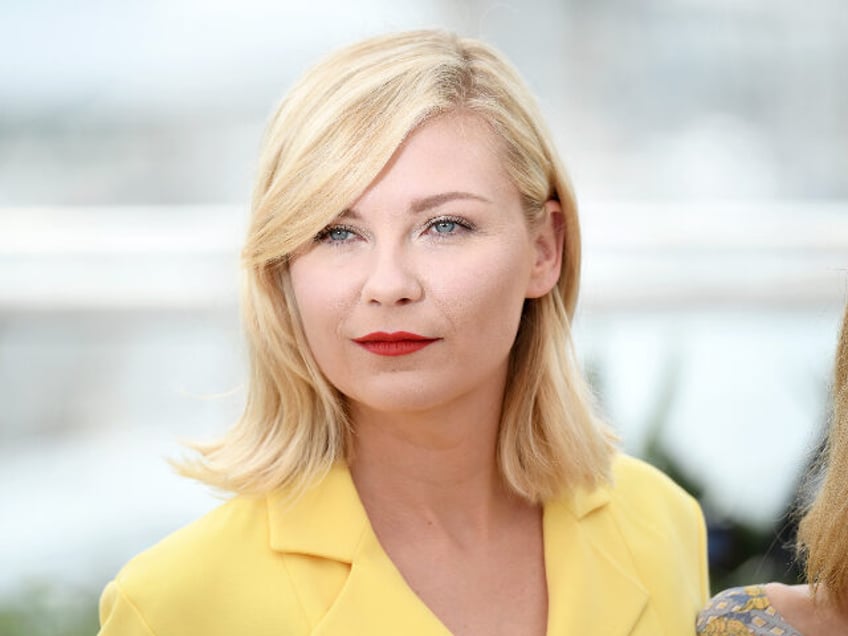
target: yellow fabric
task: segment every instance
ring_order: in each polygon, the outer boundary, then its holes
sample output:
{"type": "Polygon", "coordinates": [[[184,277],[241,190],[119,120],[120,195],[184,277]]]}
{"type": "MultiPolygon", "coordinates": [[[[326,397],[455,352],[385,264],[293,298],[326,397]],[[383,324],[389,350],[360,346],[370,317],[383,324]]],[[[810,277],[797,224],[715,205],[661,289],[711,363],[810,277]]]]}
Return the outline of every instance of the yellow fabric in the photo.
{"type": "MultiPolygon", "coordinates": [[[[345,466],[339,465],[292,506],[277,494],[256,498],[238,496],[130,561],[103,592],[100,606],[101,636],[185,636],[378,635],[443,636],[450,633],[410,589],[378,543],[345,466]]],[[[658,471],[634,458],[619,456],[614,464],[614,486],[576,493],[545,505],[543,523],[549,602],[548,634],[588,635],[686,636],[695,633],[695,615],[708,598],[705,528],[698,504],[658,471]]]]}

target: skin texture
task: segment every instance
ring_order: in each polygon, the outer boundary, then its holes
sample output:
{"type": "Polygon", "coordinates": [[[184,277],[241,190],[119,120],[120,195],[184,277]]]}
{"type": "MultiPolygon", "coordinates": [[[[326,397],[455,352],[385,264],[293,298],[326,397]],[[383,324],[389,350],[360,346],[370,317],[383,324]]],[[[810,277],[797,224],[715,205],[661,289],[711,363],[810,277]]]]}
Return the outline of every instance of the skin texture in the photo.
{"type": "Polygon", "coordinates": [[[770,603],[781,616],[800,633],[811,636],[839,636],[848,633],[848,617],[839,614],[833,606],[820,599],[820,603],[815,603],[807,585],[787,585],[779,583],[770,583],[765,586],[765,590],[770,603]]]}
{"type": "Polygon", "coordinates": [[[524,300],[546,294],[558,280],[561,264],[561,213],[557,202],[547,202],[545,220],[531,230],[525,221],[518,192],[502,168],[499,141],[484,122],[471,114],[448,114],[430,121],[414,132],[357,201],[293,260],[289,271],[308,343],[323,373],[348,397],[355,435],[351,473],[380,543],[415,592],[454,634],[544,634],[548,614],[540,509],[508,493],[497,475],[495,448],[510,349],[515,339],[524,300]],[[434,340],[430,345],[406,355],[380,356],[354,341],[368,333],[408,331],[434,340]]]}
{"type": "Polygon", "coordinates": [[[310,348],[328,379],[352,400],[382,411],[420,411],[446,405],[475,391],[499,395],[509,349],[515,339],[523,300],[547,291],[531,276],[536,254],[530,234],[521,215],[518,194],[502,172],[491,133],[473,117],[440,118],[415,132],[381,175],[324,236],[291,264],[292,283],[310,348]],[[403,330],[439,340],[416,354],[387,359],[365,351],[352,339],[377,331],[392,332],[403,330]],[[434,207],[419,209],[428,198],[465,193],[434,207]],[[450,225],[433,226],[432,221],[441,219],[450,225]]]}

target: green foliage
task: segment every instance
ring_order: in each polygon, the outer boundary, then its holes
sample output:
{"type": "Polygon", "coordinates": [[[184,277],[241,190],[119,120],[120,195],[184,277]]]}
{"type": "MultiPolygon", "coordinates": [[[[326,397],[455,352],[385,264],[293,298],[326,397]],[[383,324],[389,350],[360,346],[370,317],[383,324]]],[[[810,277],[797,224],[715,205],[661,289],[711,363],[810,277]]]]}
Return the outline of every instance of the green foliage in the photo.
{"type": "Polygon", "coordinates": [[[75,589],[67,586],[59,587],[48,585],[31,585],[26,590],[0,600],[0,636],[92,636],[98,632],[97,602],[97,594],[88,590],[75,589]]]}
{"type": "MultiPolygon", "coordinates": [[[[770,526],[760,527],[738,518],[718,516],[703,502],[704,477],[686,467],[674,453],[667,450],[665,443],[665,431],[672,425],[670,416],[674,402],[678,395],[681,375],[681,360],[673,355],[666,360],[658,390],[645,417],[645,436],[639,449],[633,449],[636,454],[661,470],[702,503],[707,523],[710,581],[714,593],[730,587],[770,581],[778,581],[790,584],[798,583],[803,577],[793,548],[797,527],[797,502],[794,495],[786,504],[783,515],[770,526]]],[[[605,378],[601,365],[591,363],[587,364],[587,375],[602,404],[604,400],[605,378]]]]}

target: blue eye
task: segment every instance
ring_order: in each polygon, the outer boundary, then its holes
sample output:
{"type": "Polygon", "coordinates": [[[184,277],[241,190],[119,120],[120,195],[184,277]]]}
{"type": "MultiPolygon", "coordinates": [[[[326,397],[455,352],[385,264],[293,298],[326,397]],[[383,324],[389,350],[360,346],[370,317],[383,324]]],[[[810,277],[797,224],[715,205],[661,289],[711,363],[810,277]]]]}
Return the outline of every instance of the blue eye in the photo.
{"type": "Polygon", "coordinates": [[[315,238],[315,242],[336,243],[343,243],[353,239],[356,235],[352,229],[344,226],[329,226],[317,234],[315,238]]]}
{"type": "Polygon", "coordinates": [[[343,241],[349,238],[352,234],[350,230],[343,228],[331,228],[327,233],[326,237],[332,241],[343,241]]]}
{"type": "Polygon", "coordinates": [[[448,237],[460,234],[464,231],[469,231],[473,230],[473,225],[465,219],[458,217],[442,217],[431,219],[427,224],[427,232],[444,237],[448,237]]]}

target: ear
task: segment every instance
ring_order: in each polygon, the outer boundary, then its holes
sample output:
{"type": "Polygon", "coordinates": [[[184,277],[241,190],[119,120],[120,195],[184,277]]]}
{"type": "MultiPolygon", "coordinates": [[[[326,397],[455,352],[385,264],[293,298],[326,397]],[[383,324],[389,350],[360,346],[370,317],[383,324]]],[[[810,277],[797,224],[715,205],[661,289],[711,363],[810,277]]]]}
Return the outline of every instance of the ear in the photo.
{"type": "Polygon", "coordinates": [[[560,203],[550,199],[544,205],[544,216],[533,230],[531,238],[534,250],[534,258],[525,298],[537,298],[545,295],[555,286],[559,279],[562,265],[562,257],[564,238],[564,219],[560,203]]]}

